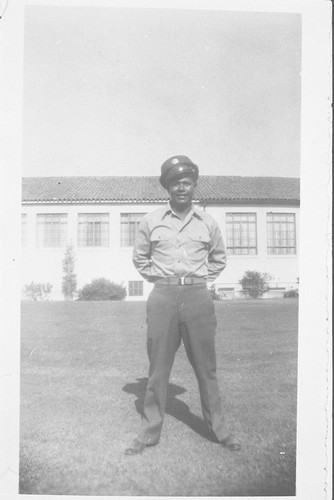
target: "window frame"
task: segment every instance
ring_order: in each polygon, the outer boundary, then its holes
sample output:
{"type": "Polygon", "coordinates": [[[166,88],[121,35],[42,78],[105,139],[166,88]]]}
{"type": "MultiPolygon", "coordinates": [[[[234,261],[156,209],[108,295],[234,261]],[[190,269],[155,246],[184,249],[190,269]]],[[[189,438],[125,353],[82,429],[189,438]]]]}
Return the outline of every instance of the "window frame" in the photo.
{"type": "Polygon", "coordinates": [[[120,212],[120,248],[133,248],[135,241],[138,228],[142,219],[147,213],[137,212],[120,212]],[[127,216],[130,219],[132,216],[134,219],[138,218],[137,220],[122,220],[122,218],[127,216]],[[128,224],[134,224],[134,230],[129,230],[131,226],[128,224]]]}
{"type": "Polygon", "coordinates": [[[21,213],[21,247],[26,247],[27,245],[27,213],[21,213]]]}
{"type": "Polygon", "coordinates": [[[106,248],[110,246],[110,214],[107,212],[82,212],[77,214],[77,242],[78,248],[106,248]]]}
{"type": "Polygon", "coordinates": [[[63,212],[45,212],[36,214],[36,248],[66,248],[67,242],[68,214],[63,212]],[[52,231],[52,225],[56,228],[56,231],[52,231]],[[58,216],[58,220],[56,220],[58,216]]]}
{"type": "Polygon", "coordinates": [[[226,212],[225,216],[226,220],[226,251],[228,256],[254,256],[258,255],[258,233],[257,212],[226,212]],[[252,220],[242,220],[243,217],[246,218],[252,217],[252,220]],[[252,227],[254,230],[252,235],[251,231],[252,227]],[[254,240],[255,244],[251,244],[252,240],[254,240]],[[235,244],[239,241],[239,245],[235,244]]]}
{"type": "Polygon", "coordinates": [[[144,293],[144,284],[143,280],[129,280],[128,283],[128,296],[131,297],[143,297],[144,293]],[[139,293],[134,293],[137,292],[137,288],[135,287],[139,287],[138,288],[139,293]]]}
{"type": "Polygon", "coordinates": [[[267,255],[272,256],[293,256],[297,254],[297,237],[296,214],[295,212],[267,212],[266,217],[267,252],[267,255]],[[269,220],[269,217],[276,218],[280,217],[288,219],[289,215],[293,220],[290,221],[286,220],[269,220]],[[287,225],[289,227],[284,228],[283,225],[287,225]],[[277,244],[277,243],[285,242],[285,244],[277,244]],[[293,229],[288,230],[290,225],[293,229]],[[291,249],[293,251],[283,251],[291,249]],[[276,232],[274,226],[276,224],[276,232]],[[289,232],[292,235],[289,237],[289,232]]]}

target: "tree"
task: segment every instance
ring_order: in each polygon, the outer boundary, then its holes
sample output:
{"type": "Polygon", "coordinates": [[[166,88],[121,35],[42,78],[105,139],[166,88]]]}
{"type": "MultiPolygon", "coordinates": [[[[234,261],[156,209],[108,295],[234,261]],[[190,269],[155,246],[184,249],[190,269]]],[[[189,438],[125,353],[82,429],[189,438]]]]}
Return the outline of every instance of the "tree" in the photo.
{"type": "Polygon", "coordinates": [[[73,300],[77,289],[77,282],[76,275],[74,272],[75,259],[73,249],[73,248],[70,244],[66,249],[65,256],[62,263],[62,267],[64,274],[62,282],[62,292],[64,296],[65,300],[73,300]]]}
{"type": "Polygon", "coordinates": [[[268,282],[272,277],[267,273],[261,273],[257,271],[253,271],[247,270],[244,274],[242,278],[239,282],[242,286],[242,291],[245,295],[249,295],[253,298],[257,298],[262,297],[263,294],[269,290],[268,282]]]}

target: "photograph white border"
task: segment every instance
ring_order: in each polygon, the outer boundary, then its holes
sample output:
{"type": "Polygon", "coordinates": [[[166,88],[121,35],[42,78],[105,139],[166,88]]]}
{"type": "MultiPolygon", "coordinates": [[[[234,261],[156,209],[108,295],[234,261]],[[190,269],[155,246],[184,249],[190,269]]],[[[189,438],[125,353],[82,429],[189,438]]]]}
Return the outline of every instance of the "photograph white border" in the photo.
{"type": "MultiPolygon", "coordinates": [[[[331,2],[325,0],[309,1],[225,1],[221,0],[191,1],[178,0],[168,1],[90,1],[86,0],[30,1],[0,0],[0,135],[3,178],[1,184],[2,222],[0,255],[2,284],[0,305],[1,321],[0,378],[0,497],[8,500],[25,497],[18,494],[19,404],[20,326],[20,225],[22,142],[23,66],[23,26],[25,5],[43,5],[100,6],[202,9],[243,11],[298,12],[302,14],[302,109],[301,132],[301,219],[300,230],[301,240],[299,262],[300,274],[298,370],[297,462],[297,493],[295,498],[299,500],[330,499],[332,490],[331,465],[332,424],[331,419],[332,386],[331,293],[332,274],[331,261],[331,186],[332,174],[331,151],[332,103],[331,86],[331,2]]],[[[41,499],[49,495],[28,495],[29,499],[41,499]]],[[[68,497],[61,494],[61,498],[81,498],[78,496],[68,497]]]]}

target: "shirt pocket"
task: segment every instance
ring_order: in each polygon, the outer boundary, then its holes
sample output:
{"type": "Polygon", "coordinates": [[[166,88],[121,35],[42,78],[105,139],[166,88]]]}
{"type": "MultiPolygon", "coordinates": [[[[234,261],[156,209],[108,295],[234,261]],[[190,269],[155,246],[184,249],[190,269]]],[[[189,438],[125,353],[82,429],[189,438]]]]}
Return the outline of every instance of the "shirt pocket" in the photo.
{"type": "Polygon", "coordinates": [[[173,233],[171,229],[164,227],[158,227],[153,230],[150,236],[150,240],[152,244],[153,243],[165,242],[173,238],[173,233]]]}
{"type": "Polygon", "coordinates": [[[196,247],[201,248],[207,248],[209,247],[210,239],[211,239],[209,234],[208,231],[201,230],[197,230],[188,235],[189,240],[190,244],[196,247]]]}

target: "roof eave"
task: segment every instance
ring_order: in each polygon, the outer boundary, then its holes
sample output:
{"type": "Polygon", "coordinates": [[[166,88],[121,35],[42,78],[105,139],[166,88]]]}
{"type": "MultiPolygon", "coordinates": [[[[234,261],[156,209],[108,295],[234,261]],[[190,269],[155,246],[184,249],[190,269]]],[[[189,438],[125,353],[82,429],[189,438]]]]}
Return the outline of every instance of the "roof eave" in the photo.
{"type": "MultiPolygon", "coordinates": [[[[22,205],[33,204],[52,204],[54,205],[65,204],[134,204],[139,203],[144,204],[165,203],[168,198],[148,199],[102,199],[104,200],[96,199],[75,199],[77,200],[69,199],[48,199],[40,200],[36,199],[26,200],[22,200],[22,205]]],[[[192,200],[196,203],[216,204],[217,203],[226,205],[243,204],[259,205],[266,204],[273,204],[300,205],[300,200],[296,199],[280,199],[270,198],[262,199],[240,198],[231,199],[223,198],[208,198],[202,197],[192,200]]]]}

